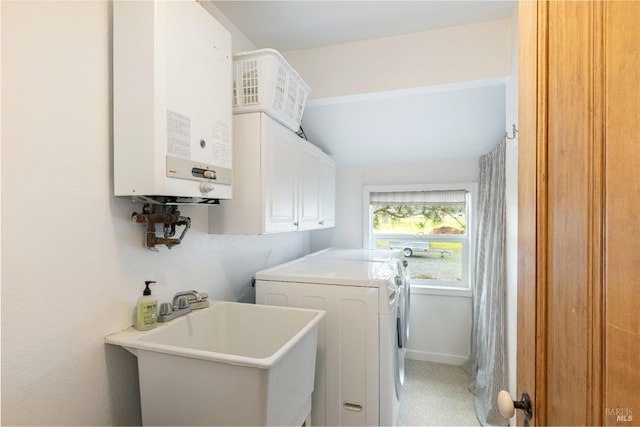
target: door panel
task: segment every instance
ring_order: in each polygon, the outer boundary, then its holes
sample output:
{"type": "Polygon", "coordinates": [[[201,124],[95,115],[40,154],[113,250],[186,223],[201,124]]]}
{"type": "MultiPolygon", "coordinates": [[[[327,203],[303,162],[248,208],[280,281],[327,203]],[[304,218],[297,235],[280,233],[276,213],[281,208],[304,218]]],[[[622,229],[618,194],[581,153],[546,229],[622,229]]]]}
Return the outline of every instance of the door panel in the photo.
{"type": "MultiPolygon", "coordinates": [[[[517,396],[512,396],[517,400],[524,391],[528,392],[536,409],[533,414],[532,424],[536,424],[540,412],[536,404],[536,305],[536,271],[537,248],[536,234],[537,212],[537,167],[538,101],[537,91],[538,45],[538,15],[536,2],[528,1],[519,3],[519,96],[518,185],[518,304],[517,359],[517,396]]],[[[524,421],[522,411],[517,411],[517,424],[522,426],[524,421]]]]}
{"type": "Polygon", "coordinates": [[[606,222],[605,257],[606,273],[606,318],[604,404],[604,424],[637,425],[640,421],[640,317],[637,312],[640,301],[640,281],[637,274],[640,269],[640,223],[638,219],[640,215],[640,103],[637,83],[640,79],[640,32],[637,27],[640,20],[640,5],[636,2],[608,2],[606,11],[607,29],[605,44],[607,101],[605,130],[606,148],[606,222]]]}
{"type": "Polygon", "coordinates": [[[635,314],[640,296],[640,282],[637,277],[640,255],[639,231],[640,201],[640,106],[637,82],[640,78],[640,2],[590,1],[541,2],[520,3],[520,37],[519,272],[518,393],[527,392],[533,397],[534,424],[542,425],[635,425],[640,414],[640,317],[635,314]]]}
{"type": "Polygon", "coordinates": [[[563,1],[548,3],[548,45],[547,160],[547,228],[546,299],[547,326],[545,347],[546,355],[546,388],[554,392],[547,395],[547,418],[555,425],[587,425],[587,381],[589,338],[589,312],[588,289],[590,264],[589,253],[589,238],[590,202],[594,189],[590,187],[592,145],[591,122],[592,115],[591,56],[592,13],[588,3],[563,1]]]}

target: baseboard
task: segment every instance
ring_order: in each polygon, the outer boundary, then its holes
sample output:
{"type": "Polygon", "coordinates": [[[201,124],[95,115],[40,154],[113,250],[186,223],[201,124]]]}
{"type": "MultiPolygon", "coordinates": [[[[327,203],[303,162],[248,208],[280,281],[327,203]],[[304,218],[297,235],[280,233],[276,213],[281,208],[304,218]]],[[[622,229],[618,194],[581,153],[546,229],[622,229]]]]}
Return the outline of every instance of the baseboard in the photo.
{"type": "Polygon", "coordinates": [[[406,356],[407,359],[424,361],[454,365],[460,366],[467,360],[468,356],[463,356],[447,354],[428,352],[407,349],[406,356]]]}

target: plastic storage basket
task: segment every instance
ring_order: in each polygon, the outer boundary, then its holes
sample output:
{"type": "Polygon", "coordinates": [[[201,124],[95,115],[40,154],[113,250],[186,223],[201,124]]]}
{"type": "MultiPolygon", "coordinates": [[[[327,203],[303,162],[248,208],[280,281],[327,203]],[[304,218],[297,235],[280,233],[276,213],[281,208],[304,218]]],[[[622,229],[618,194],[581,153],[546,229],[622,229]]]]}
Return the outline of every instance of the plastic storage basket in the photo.
{"type": "Polygon", "coordinates": [[[303,113],[305,104],[310,88],[286,61],[279,52],[273,49],[262,49],[235,54],[233,61],[233,114],[256,112],[260,111],[264,112],[293,131],[298,131],[303,113]]]}

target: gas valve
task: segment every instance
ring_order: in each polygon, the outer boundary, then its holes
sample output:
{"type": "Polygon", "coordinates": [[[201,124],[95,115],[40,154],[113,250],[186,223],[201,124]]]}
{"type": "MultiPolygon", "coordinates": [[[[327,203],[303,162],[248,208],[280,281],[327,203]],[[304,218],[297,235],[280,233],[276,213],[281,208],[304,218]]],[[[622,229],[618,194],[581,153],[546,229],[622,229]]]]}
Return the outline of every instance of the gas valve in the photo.
{"type": "Polygon", "coordinates": [[[191,224],[190,218],[182,216],[175,205],[145,204],[142,213],[133,212],[132,217],[132,221],[136,223],[147,224],[147,228],[145,240],[145,248],[152,250],[157,250],[156,245],[165,245],[170,249],[176,245],[180,244],[191,224]],[[159,238],[156,234],[156,224],[163,224],[163,236],[159,238]],[[177,226],[185,226],[179,238],[174,238],[177,226]]]}

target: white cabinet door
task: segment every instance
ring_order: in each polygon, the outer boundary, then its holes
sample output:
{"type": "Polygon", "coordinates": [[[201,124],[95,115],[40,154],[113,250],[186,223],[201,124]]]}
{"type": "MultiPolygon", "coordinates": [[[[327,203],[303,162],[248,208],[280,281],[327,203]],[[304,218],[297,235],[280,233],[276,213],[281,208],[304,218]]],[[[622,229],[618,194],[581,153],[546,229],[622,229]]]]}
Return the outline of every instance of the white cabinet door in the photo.
{"type": "Polygon", "coordinates": [[[299,163],[301,168],[299,176],[299,206],[298,210],[299,220],[299,230],[310,230],[320,228],[320,182],[321,160],[322,153],[321,150],[305,141],[299,141],[302,143],[300,153],[300,158],[299,163]]]}
{"type": "Polygon", "coordinates": [[[319,181],[320,187],[319,201],[320,209],[320,214],[319,227],[324,228],[335,227],[335,216],[336,168],[334,160],[324,153],[322,155],[320,166],[320,177],[319,181]]]}
{"type": "Polygon", "coordinates": [[[263,114],[263,165],[264,217],[264,234],[271,233],[298,230],[298,218],[297,207],[298,203],[297,190],[297,182],[299,151],[298,136],[273,120],[263,114]]]}

